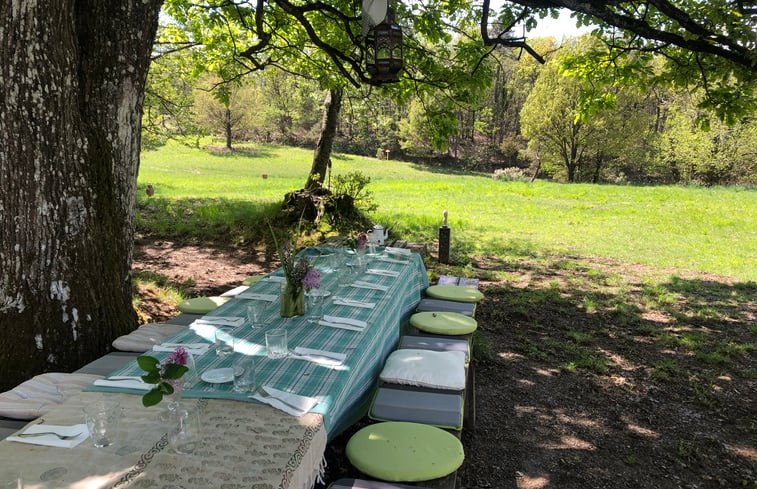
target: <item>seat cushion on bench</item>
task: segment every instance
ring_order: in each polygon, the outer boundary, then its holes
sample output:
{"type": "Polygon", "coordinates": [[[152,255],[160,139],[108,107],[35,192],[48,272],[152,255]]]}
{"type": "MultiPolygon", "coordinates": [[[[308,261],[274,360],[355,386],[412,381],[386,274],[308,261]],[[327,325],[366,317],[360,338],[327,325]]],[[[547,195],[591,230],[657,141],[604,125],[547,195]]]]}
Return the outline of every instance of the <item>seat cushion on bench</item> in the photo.
{"type": "Polygon", "coordinates": [[[470,303],[457,301],[453,301],[429,298],[422,298],[417,307],[417,312],[423,312],[427,311],[436,312],[455,312],[472,317],[475,315],[476,303],[470,303]]]}
{"type": "Polygon", "coordinates": [[[446,312],[442,311],[434,312],[426,311],[428,312],[419,312],[412,315],[409,321],[412,326],[424,332],[447,335],[462,335],[474,332],[477,328],[477,321],[469,316],[454,312],[446,312]]]}
{"type": "Polygon", "coordinates": [[[143,353],[149,350],[155,345],[162,343],[186,327],[181,325],[160,323],[150,323],[141,326],[127,335],[120,336],[111,343],[115,349],[122,351],[143,353]]]}
{"type": "Polygon", "coordinates": [[[401,338],[399,349],[416,349],[436,351],[461,351],[465,353],[467,362],[470,357],[470,344],[468,339],[433,336],[434,335],[426,336],[406,335],[401,338]]]}
{"type": "Polygon", "coordinates": [[[83,390],[102,376],[96,375],[61,373],[44,373],[22,383],[10,390],[0,394],[0,416],[16,419],[30,420],[40,417],[73,395],[83,390]]]}
{"type": "Polygon", "coordinates": [[[464,390],[466,378],[465,367],[465,353],[457,351],[437,352],[427,350],[402,349],[392,352],[388,357],[380,375],[382,381],[390,383],[449,390],[464,390]]]}
{"type": "Polygon", "coordinates": [[[369,476],[388,481],[406,481],[410,482],[431,480],[446,476],[457,470],[462,465],[464,458],[463,446],[459,439],[442,429],[423,424],[402,422],[384,422],[366,426],[351,437],[346,446],[346,455],[354,467],[369,476]]]}
{"type": "Polygon", "coordinates": [[[423,489],[425,488],[415,485],[409,485],[387,482],[369,480],[355,479],[340,479],[328,485],[328,489],[423,489]]]}
{"type": "Polygon", "coordinates": [[[78,373],[102,376],[106,376],[116,370],[126,365],[131,362],[135,362],[140,353],[136,352],[124,352],[119,351],[109,353],[91,362],[76,370],[74,373],[78,373]]]}
{"type": "Polygon", "coordinates": [[[186,326],[191,324],[197,319],[201,318],[203,314],[194,314],[180,313],[179,315],[165,321],[168,324],[177,324],[186,326]]]}
{"type": "Polygon", "coordinates": [[[479,290],[468,287],[455,285],[434,285],[426,288],[426,294],[430,297],[438,299],[465,302],[478,302],[484,298],[484,295],[479,290]]]}
{"type": "Polygon", "coordinates": [[[430,391],[415,387],[397,386],[390,384],[384,384],[377,391],[369,412],[369,418],[380,421],[402,421],[426,424],[448,429],[461,430],[463,425],[463,396],[461,392],[441,391],[430,391]]]}
{"type": "Polygon", "coordinates": [[[199,297],[185,300],[179,303],[177,307],[181,312],[192,314],[205,314],[215,309],[232,298],[228,297],[212,296],[210,297],[199,297]]]}

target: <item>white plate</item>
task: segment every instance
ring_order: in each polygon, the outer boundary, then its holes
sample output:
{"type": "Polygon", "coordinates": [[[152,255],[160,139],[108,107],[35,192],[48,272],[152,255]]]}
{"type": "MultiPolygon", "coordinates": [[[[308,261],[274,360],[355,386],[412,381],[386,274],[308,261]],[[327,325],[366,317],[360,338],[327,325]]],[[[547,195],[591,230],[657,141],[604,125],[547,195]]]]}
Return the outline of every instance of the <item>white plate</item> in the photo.
{"type": "Polygon", "coordinates": [[[215,369],[204,372],[201,376],[202,380],[209,383],[224,383],[229,382],[233,380],[233,368],[218,368],[220,369],[215,369]]]}

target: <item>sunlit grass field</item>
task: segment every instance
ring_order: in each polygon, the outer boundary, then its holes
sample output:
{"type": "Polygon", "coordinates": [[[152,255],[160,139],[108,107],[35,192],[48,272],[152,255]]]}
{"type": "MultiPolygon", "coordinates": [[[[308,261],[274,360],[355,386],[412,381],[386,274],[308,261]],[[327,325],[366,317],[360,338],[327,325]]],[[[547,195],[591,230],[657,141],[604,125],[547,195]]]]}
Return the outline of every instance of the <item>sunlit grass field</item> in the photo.
{"type": "MultiPolygon", "coordinates": [[[[431,242],[437,238],[444,210],[448,210],[454,257],[460,260],[480,254],[508,259],[513,257],[561,254],[607,257],[627,263],[712,273],[747,280],[757,280],[757,190],[736,188],[691,188],[671,186],[634,186],[509,182],[494,181],[489,175],[440,170],[403,162],[339,154],[332,157],[334,175],[358,170],[371,178],[370,189],[379,208],[369,216],[374,221],[392,229],[392,236],[412,241],[431,242]]],[[[278,146],[244,146],[244,153],[216,154],[171,143],[157,150],[143,152],[139,176],[139,230],[164,237],[240,243],[257,237],[264,219],[275,215],[286,192],[303,187],[312,162],[312,151],[278,146]],[[155,187],[155,195],[148,199],[144,190],[149,183],[155,187]]]]}

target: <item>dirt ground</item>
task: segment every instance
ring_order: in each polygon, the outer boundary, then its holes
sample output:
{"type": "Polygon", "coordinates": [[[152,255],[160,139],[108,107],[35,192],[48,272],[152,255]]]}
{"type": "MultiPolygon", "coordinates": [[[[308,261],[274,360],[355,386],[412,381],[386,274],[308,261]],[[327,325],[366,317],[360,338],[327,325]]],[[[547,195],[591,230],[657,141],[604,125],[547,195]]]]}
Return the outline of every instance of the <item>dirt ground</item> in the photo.
{"type": "MultiPolygon", "coordinates": [[[[466,461],[458,473],[457,488],[577,489],[618,488],[757,488],[757,409],[755,339],[757,332],[757,284],[698,274],[683,275],[598,260],[564,257],[550,260],[480,261],[475,268],[486,296],[476,312],[480,330],[475,341],[477,423],[462,432],[466,461]]],[[[137,243],[134,270],[160,274],[200,295],[221,292],[238,285],[246,276],[272,270],[262,254],[251,251],[176,245],[165,241],[137,243]]],[[[342,455],[346,434],[329,446],[327,480],[355,475],[342,455]]],[[[140,289],[143,313],[155,322],[177,313],[150,290],[140,289]]]]}

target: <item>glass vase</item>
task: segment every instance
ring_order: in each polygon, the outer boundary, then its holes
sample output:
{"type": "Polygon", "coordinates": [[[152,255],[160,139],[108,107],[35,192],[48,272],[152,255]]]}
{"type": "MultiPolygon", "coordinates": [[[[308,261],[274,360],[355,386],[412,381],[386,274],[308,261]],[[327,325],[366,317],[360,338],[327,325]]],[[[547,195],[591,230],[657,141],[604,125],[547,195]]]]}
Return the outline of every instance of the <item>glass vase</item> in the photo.
{"type": "Polygon", "coordinates": [[[294,287],[287,283],[283,283],[281,287],[281,292],[280,299],[281,305],[280,312],[280,316],[286,318],[305,315],[305,301],[304,286],[294,287]]]}
{"type": "Polygon", "coordinates": [[[175,390],[172,394],[163,396],[164,407],[159,416],[159,420],[164,421],[169,420],[172,412],[179,408],[182,398],[183,382],[183,380],[169,381],[175,390]]]}

